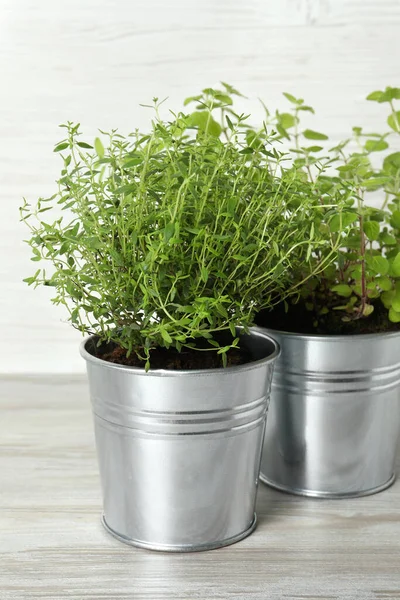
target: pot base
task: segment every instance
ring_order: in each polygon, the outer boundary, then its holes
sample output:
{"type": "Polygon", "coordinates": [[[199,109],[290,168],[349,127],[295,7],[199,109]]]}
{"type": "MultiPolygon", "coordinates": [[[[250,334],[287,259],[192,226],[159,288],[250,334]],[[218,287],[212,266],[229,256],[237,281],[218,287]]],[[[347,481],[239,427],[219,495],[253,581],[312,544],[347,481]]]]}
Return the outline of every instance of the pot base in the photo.
{"type": "Polygon", "coordinates": [[[279,484],[265,477],[260,474],[260,481],[272,488],[285,493],[313,498],[334,499],[341,499],[362,497],[378,493],[388,488],[395,482],[396,476],[394,473],[388,481],[381,485],[370,489],[357,492],[347,492],[343,493],[339,492],[328,492],[322,491],[293,488],[279,484]]]}
{"type": "Polygon", "coordinates": [[[221,548],[235,543],[249,536],[255,529],[257,525],[257,516],[254,512],[254,518],[249,528],[243,532],[237,535],[221,541],[198,545],[177,545],[153,544],[137,540],[130,539],[115,532],[107,523],[103,514],[101,520],[104,527],[108,533],[121,542],[133,546],[149,550],[163,552],[193,552],[206,551],[221,548]]]}

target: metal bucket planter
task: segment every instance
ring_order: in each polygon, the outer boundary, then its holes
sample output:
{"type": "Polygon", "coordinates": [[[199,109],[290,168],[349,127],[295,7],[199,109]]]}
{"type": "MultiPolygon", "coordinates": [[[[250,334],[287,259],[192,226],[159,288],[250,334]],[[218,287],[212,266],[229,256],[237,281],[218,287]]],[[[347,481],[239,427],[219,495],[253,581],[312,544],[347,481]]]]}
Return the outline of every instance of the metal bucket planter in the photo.
{"type": "Polygon", "coordinates": [[[400,333],[347,336],[310,336],[264,330],[281,344],[281,354],[274,371],[269,412],[263,451],[260,479],[273,487],[295,494],[318,497],[358,497],[378,492],[393,484],[396,453],[400,429],[400,333]]]}
{"type": "Polygon", "coordinates": [[[207,550],[231,544],[249,535],[255,527],[256,517],[254,511],[267,409],[274,361],[279,353],[278,345],[261,331],[254,329],[247,335],[242,335],[242,345],[251,351],[254,362],[224,369],[189,371],[145,370],[112,364],[97,357],[92,337],[81,345],[81,355],[86,359],[94,417],[97,451],[103,492],[104,510],[103,522],[107,530],[122,542],[150,549],[166,551],[188,551],[207,550]]]}

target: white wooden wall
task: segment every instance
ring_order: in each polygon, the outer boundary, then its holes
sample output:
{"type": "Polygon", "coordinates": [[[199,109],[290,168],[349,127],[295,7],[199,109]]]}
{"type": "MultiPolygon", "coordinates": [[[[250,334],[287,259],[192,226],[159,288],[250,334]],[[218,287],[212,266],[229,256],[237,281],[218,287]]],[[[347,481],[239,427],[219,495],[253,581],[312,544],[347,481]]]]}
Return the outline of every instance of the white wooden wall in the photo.
{"type": "Polygon", "coordinates": [[[170,106],[179,107],[182,98],[223,79],[236,86],[255,103],[260,96],[271,106],[284,105],[280,92],[288,91],[303,97],[318,110],[310,126],[331,134],[333,140],[343,139],[353,125],[364,123],[371,128],[381,121],[380,106],[364,102],[365,94],[384,85],[400,85],[400,0],[35,0],[0,0],[0,373],[37,372],[75,372],[84,368],[78,353],[79,334],[63,322],[64,312],[49,303],[51,290],[27,288],[20,280],[32,273],[35,265],[29,261],[29,248],[21,242],[27,232],[19,222],[18,209],[23,195],[29,200],[52,193],[59,166],[57,156],[52,153],[53,144],[61,137],[57,125],[67,119],[81,122],[89,137],[94,136],[97,127],[130,130],[146,121],[149,115],[138,105],[152,98],[170,96],[170,106]]]}

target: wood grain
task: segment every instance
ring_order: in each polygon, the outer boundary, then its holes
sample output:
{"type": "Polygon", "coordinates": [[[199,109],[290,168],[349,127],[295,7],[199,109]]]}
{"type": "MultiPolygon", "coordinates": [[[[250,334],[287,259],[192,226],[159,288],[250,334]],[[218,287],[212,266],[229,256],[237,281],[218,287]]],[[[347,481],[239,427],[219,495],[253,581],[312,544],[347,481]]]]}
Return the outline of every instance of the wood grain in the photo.
{"type": "Polygon", "coordinates": [[[259,110],[258,97],[263,98],[270,107],[287,106],[280,93],[288,91],[302,96],[317,108],[317,116],[306,115],[306,126],[329,133],[333,141],[345,138],[353,125],[363,124],[371,131],[383,123],[382,107],[363,101],[368,92],[389,84],[397,85],[400,78],[399,44],[400,2],[396,0],[250,0],[169,0],[70,0],[66,2],[47,0],[1,0],[0,5],[0,276],[3,292],[0,296],[0,328],[7,343],[0,345],[0,373],[71,372],[83,371],[83,364],[76,350],[79,335],[61,322],[66,313],[50,304],[51,289],[33,290],[23,284],[22,279],[35,271],[22,240],[28,234],[18,221],[18,207],[24,195],[30,202],[54,192],[59,163],[52,151],[61,134],[56,125],[68,119],[82,122],[88,139],[94,138],[97,128],[118,127],[125,132],[146,124],[150,114],[138,104],[149,101],[153,96],[170,97],[170,106],[180,109],[182,98],[221,80],[229,81],[249,96],[249,109],[259,110]]]}
{"type": "Polygon", "coordinates": [[[306,499],[274,492],[261,484],[258,500],[259,527],[249,538],[231,547],[206,553],[175,555],[154,553],[125,546],[106,534],[100,524],[101,503],[87,386],[81,377],[54,376],[50,378],[3,378],[0,383],[0,600],[46,599],[59,600],[195,600],[267,600],[400,599],[400,480],[389,489],[377,495],[359,499],[334,501],[306,499]]]}

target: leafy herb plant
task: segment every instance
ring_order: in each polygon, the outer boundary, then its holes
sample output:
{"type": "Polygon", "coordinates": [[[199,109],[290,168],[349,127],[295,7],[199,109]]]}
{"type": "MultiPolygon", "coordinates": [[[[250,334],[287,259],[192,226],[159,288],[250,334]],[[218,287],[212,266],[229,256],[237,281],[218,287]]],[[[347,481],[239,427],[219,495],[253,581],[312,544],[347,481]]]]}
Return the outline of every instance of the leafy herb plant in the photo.
{"type": "MultiPolygon", "coordinates": [[[[400,112],[395,102],[400,100],[400,88],[389,88],[371,93],[366,100],[388,105],[387,128],[381,133],[367,133],[360,127],[353,127],[353,137],[326,151],[323,146],[328,138],[325,134],[308,129],[301,131],[299,118],[302,110],[314,110],[289,94],[285,94],[294,107],[291,113],[274,115],[281,137],[292,144],[290,152],[296,155],[295,163],[317,187],[330,191],[336,186],[349,184],[353,190],[342,223],[348,227],[337,253],[336,260],[317,275],[310,278],[299,290],[299,294],[286,308],[289,316],[292,311],[297,320],[296,325],[290,317],[287,322],[293,327],[302,328],[300,321],[304,316],[303,307],[311,318],[305,317],[305,328],[325,333],[334,333],[360,331],[379,331],[393,328],[395,324],[400,322],[400,151],[393,151],[400,132],[400,112]],[[371,205],[378,193],[381,200],[381,205],[378,209],[371,205]],[[318,145],[306,146],[307,140],[315,140],[318,145]]],[[[326,235],[337,230],[337,219],[331,219],[326,226],[326,235]]],[[[327,249],[318,249],[313,255],[314,266],[319,263],[327,249]]]]}
{"type": "MultiPolygon", "coordinates": [[[[193,349],[218,352],[225,365],[227,352],[239,343],[236,327],[249,328],[256,312],[293,293],[314,273],[321,272],[334,257],[340,233],[326,235],[323,223],[348,200],[350,186],[334,187],[328,194],[304,176],[302,168],[281,162],[284,155],[274,148],[282,135],[274,128],[261,127],[259,133],[247,124],[248,118],[233,111],[233,96],[238,92],[226,84],[223,92],[210,89],[186,102],[198,102],[193,113],[172,113],[168,121],[159,117],[159,100],[154,99],[154,117],[149,132],[144,135],[137,131],[125,137],[115,130],[94,140],[94,147],[81,139],[80,125],[71,123],[64,124],[65,137],[53,149],[60,155],[63,165],[57,191],[51,198],[40,198],[33,207],[26,200],[21,208],[21,218],[29,227],[33,262],[46,261],[50,266],[50,273],[41,268],[25,280],[30,285],[55,287],[54,303],[65,305],[72,325],[84,333],[95,334],[100,341],[111,341],[142,359],[147,370],[150,366],[152,350],[156,348],[193,349]],[[231,342],[221,342],[221,332],[230,332],[231,342]],[[216,110],[222,115],[221,125],[214,117],[216,110]]],[[[333,216],[342,222],[340,212],[333,216]]]]}

